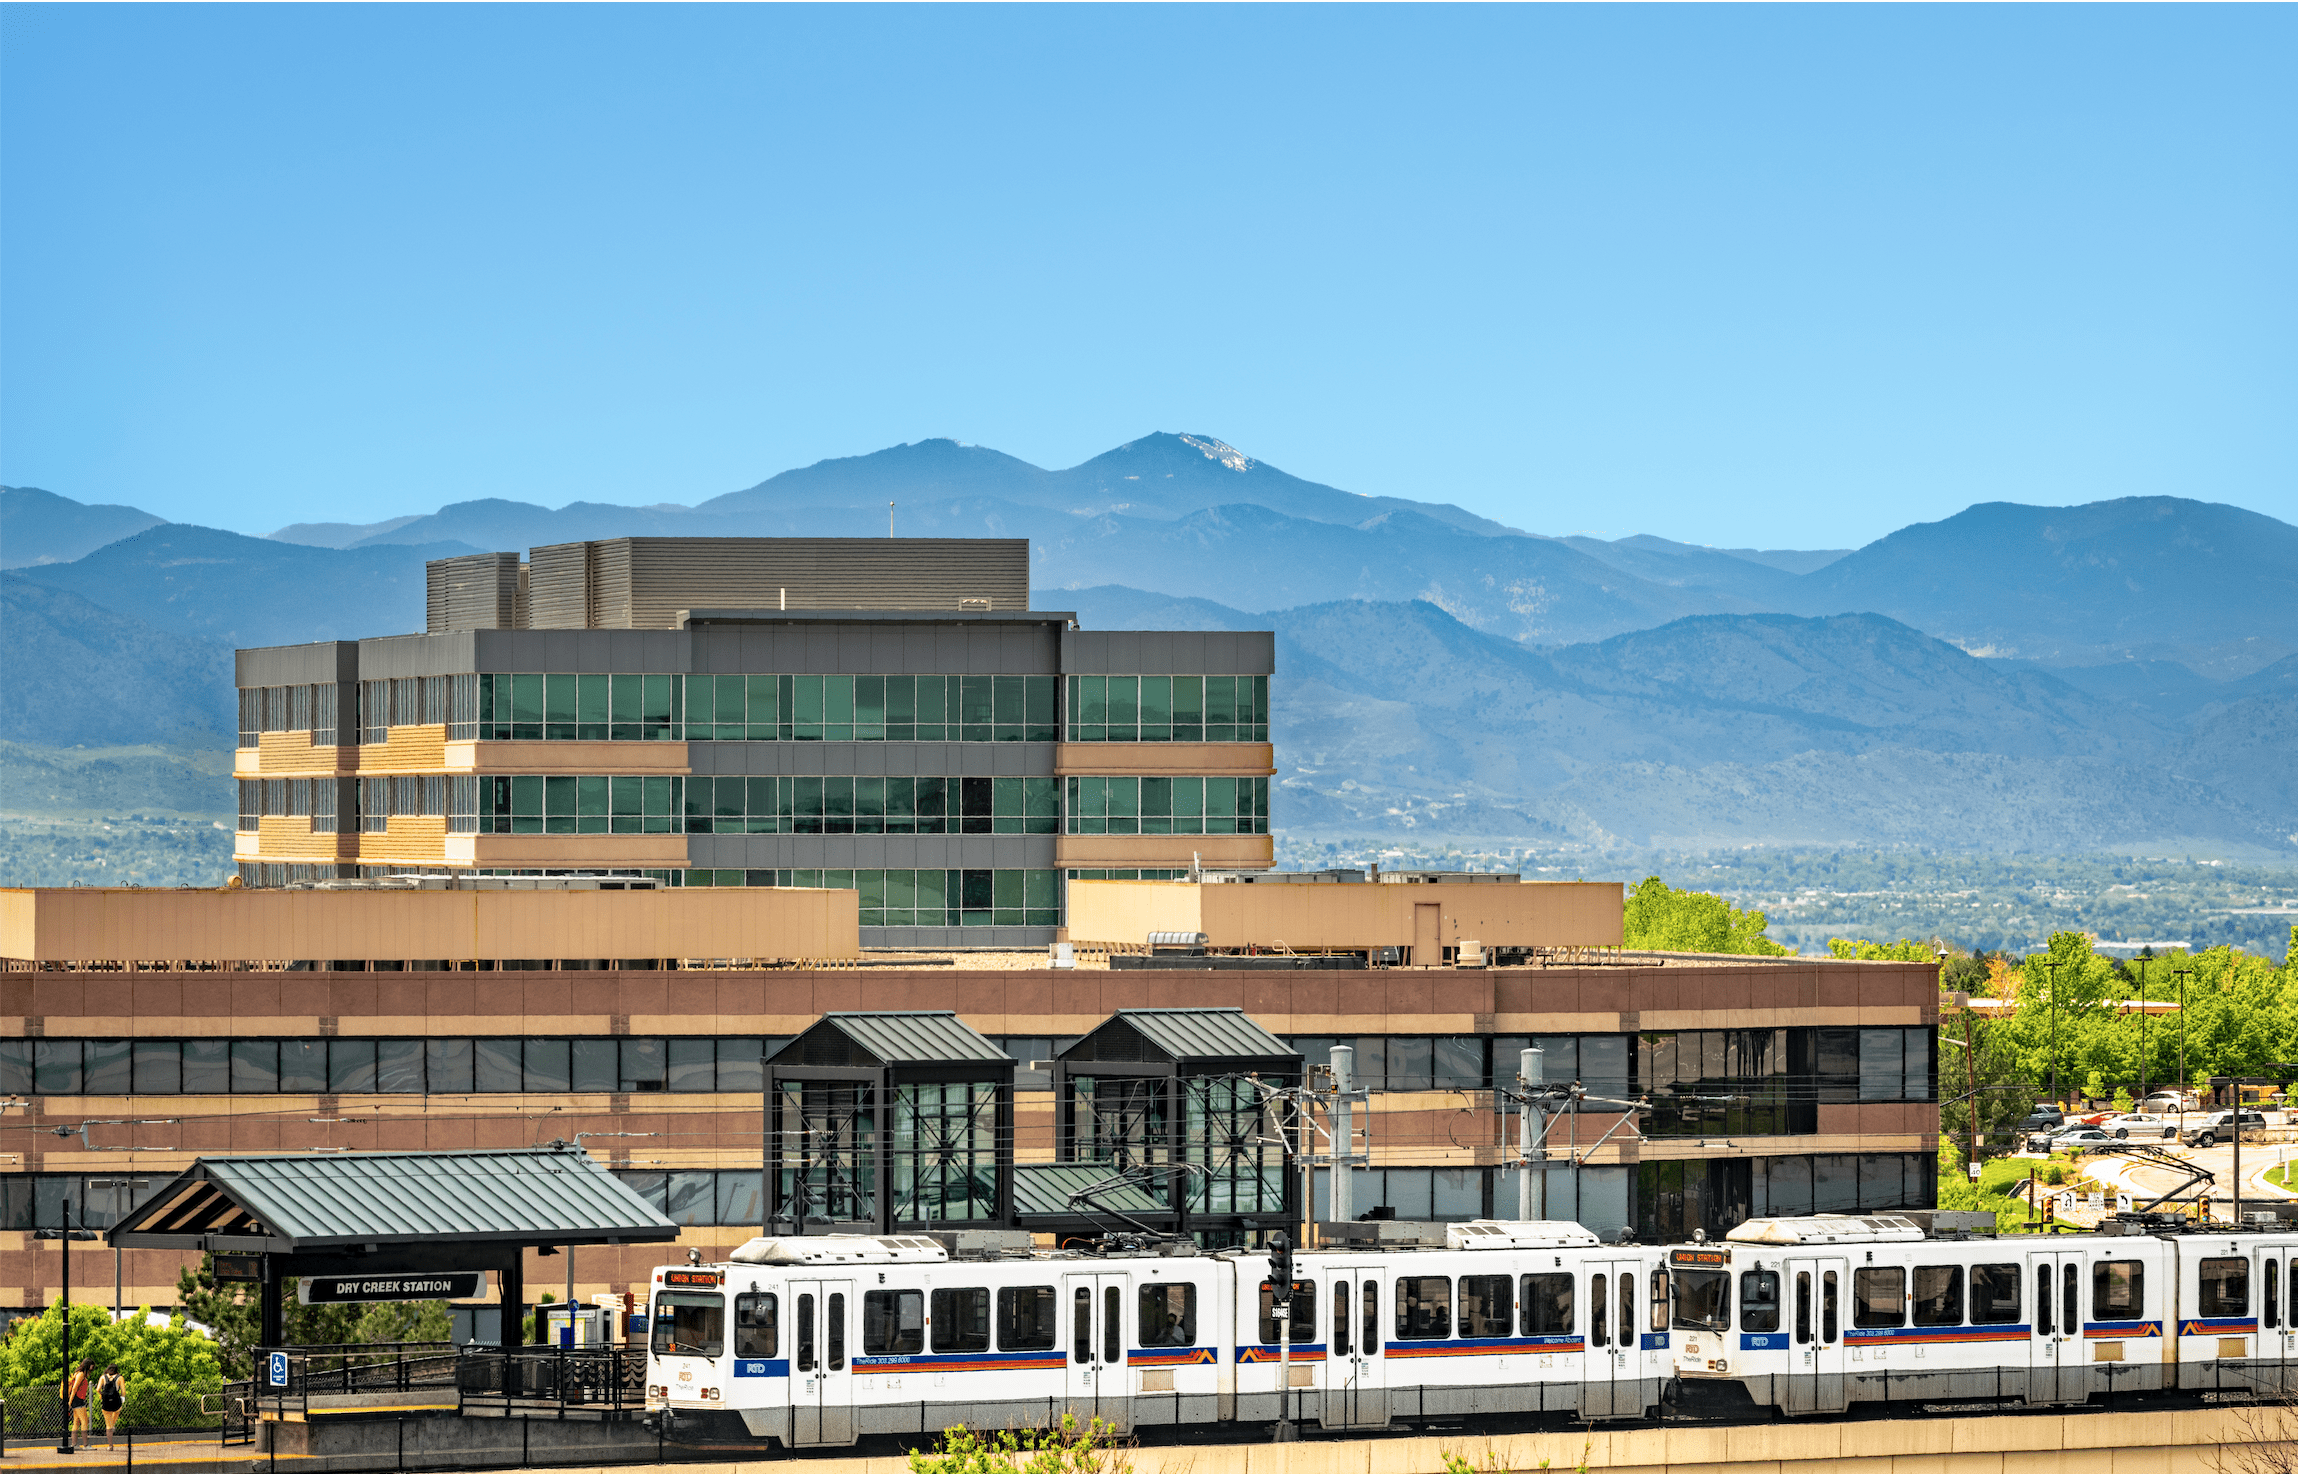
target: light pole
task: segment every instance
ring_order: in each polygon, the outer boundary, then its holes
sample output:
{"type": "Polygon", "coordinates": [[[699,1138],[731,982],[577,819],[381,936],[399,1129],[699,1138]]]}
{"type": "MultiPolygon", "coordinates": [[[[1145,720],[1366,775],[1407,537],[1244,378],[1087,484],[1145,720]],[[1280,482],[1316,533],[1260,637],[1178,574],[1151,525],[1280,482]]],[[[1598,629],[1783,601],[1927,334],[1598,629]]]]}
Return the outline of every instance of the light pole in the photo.
{"type": "Polygon", "coordinates": [[[2139,1007],[2142,1039],[2140,1055],[2141,1077],[2141,1091],[2139,1099],[2143,1101],[2149,1093],[2148,1023],[2146,1002],[2144,965],[2154,959],[2150,945],[2142,948],[2137,960],[2139,964],[2139,1007]]]}
{"type": "MultiPolygon", "coordinates": [[[[93,1239],[97,1235],[84,1228],[76,1230],[71,1227],[71,1202],[68,1197],[62,1200],[62,1228],[35,1230],[34,1238],[58,1238],[62,1243],[62,1345],[64,1366],[63,1387],[68,1393],[73,1375],[70,1322],[70,1243],[74,1238],[93,1239]]],[[[57,1449],[59,1453],[70,1454],[76,1452],[71,1442],[72,1423],[69,1397],[65,1399],[65,1418],[57,1449]]]]}
{"type": "Polygon", "coordinates": [[[2056,1047],[2056,1031],[2058,1015],[2058,1003],[2056,985],[2056,973],[2060,965],[2055,959],[2045,964],[2049,977],[2051,1012],[2049,1043],[2051,1088],[2053,1108],[2057,1109],[2061,1098],[2056,1047]]]}
{"type": "Polygon", "coordinates": [[[2186,1092],[2187,1065],[2186,1050],[2187,1044],[2186,981],[2192,974],[2192,968],[2177,969],[2176,975],[2179,979],[2180,1035],[2180,1053],[2178,1082],[2180,1116],[2184,1116],[2184,1096],[2186,1092]]]}

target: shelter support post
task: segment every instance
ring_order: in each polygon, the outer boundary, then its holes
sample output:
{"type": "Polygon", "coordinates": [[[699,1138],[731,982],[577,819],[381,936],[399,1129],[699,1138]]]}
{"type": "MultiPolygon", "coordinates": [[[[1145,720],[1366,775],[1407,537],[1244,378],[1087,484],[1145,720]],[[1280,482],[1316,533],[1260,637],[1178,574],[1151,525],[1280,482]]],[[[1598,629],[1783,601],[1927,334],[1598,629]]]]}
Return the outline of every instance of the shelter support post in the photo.
{"type": "Polygon", "coordinates": [[[274,1256],[265,1253],[260,1260],[259,1301],[259,1345],[266,1348],[275,1348],[284,1344],[282,1281],[274,1256]]]}
{"type": "Polygon", "coordinates": [[[503,1268],[499,1271],[501,1311],[501,1345],[507,1349],[514,1349],[522,1345],[525,1308],[523,1277],[523,1253],[514,1251],[507,1258],[503,1268]]]}

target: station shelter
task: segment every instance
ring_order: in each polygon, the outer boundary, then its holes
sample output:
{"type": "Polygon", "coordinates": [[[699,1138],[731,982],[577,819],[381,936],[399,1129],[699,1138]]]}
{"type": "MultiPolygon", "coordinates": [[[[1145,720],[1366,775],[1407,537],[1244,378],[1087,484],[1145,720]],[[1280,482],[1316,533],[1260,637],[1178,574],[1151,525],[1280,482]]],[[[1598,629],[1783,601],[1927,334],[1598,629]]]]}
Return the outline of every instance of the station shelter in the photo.
{"type": "Polygon", "coordinates": [[[1004,1049],[948,1012],[829,1012],[766,1059],[767,1232],[774,1234],[862,1233],[875,1234],[1013,1227],[1014,1062],[1004,1049]]]}
{"type": "Polygon", "coordinates": [[[1256,1233],[1285,1227],[1299,1217],[1298,1185],[1287,1167],[1287,1147],[1270,1126],[1268,1092],[1301,1084],[1303,1057],[1238,1008],[1121,1009],[1053,1058],[1057,1170],[1065,1176],[1036,1185],[1028,1197],[1048,1207],[1058,1185],[1073,1193],[1070,1219],[1047,1211],[1032,1225],[1059,1230],[1121,1227],[1125,1219],[1144,1221],[1163,1231],[1191,1234],[1210,1247],[1245,1243],[1256,1233]],[[1087,1166],[1100,1171],[1091,1183],[1069,1180],[1087,1166]]]}
{"type": "Polygon", "coordinates": [[[563,1252],[572,1247],[674,1241],[680,1228],[575,1145],[520,1150],[273,1155],[199,1159],[105,1234],[113,1246],[209,1253],[219,1282],[246,1280],[259,1287],[259,1342],[266,1348],[282,1344],[282,1287],[292,1278],[327,1277],[350,1299],[451,1298],[407,1292],[407,1277],[422,1277],[424,1290],[474,1272],[497,1276],[504,1347],[521,1345],[525,1315],[522,1257],[526,1251],[563,1252]]]}

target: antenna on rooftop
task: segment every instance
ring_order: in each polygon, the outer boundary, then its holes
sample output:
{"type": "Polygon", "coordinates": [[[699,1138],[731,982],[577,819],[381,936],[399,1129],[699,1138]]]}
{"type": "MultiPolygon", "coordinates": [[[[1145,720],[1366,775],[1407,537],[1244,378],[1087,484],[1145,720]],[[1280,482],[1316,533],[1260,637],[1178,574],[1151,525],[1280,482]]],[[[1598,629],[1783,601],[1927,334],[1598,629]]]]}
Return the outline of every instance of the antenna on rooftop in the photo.
{"type": "Polygon", "coordinates": [[[890,540],[895,537],[894,525],[894,511],[896,503],[890,500],[888,504],[889,510],[889,527],[888,534],[890,540]]]}

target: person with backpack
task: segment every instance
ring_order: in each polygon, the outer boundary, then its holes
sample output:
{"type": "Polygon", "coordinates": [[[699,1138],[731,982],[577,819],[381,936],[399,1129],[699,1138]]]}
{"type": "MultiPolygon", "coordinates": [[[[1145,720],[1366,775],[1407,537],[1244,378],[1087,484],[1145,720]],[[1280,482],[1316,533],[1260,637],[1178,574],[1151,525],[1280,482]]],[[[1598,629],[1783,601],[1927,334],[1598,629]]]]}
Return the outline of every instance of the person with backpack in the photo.
{"type": "Polygon", "coordinates": [[[96,1385],[96,1397],[106,1425],[107,1449],[115,1446],[118,1425],[123,1414],[125,1405],[125,1383],[119,1368],[115,1364],[106,1367],[104,1374],[96,1385]]]}
{"type": "Polygon", "coordinates": [[[67,1369],[67,1376],[61,1393],[69,1415],[66,1442],[84,1448],[89,1431],[89,1399],[94,1367],[92,1361],[67,1369]]]}

